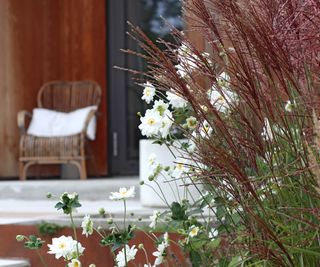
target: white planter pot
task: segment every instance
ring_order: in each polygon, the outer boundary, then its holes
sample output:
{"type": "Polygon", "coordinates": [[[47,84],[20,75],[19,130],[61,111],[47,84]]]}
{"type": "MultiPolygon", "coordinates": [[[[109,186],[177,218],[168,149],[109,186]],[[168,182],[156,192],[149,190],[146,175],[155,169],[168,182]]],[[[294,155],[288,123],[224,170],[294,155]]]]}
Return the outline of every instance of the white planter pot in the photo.
{"type": "MultiPolygon", "coordinates": [[[[162,191],[168,203],[170,204],[175,201],[180,202],[182,198],[186,198],[192,201],[198,199],[200,195],[197,188],[193,185],[189,185],[187,189],[181,180],[172,181],[174,180],[167,175],[160,175],[157,177],[157,181],[161,188],[161,190],[154,181],[149,181],[148,179],[150,175],[150,167],[148,163],[149,156],[153,153],[157,156],[156,161],[161,164],[165,166],[173,167],[176,160],[166,145],[153,144],[154,140],[142,139],[144,140],[140,140],[140,181],[143,181],[145,184],[141,186],[140,189],[140,199],[143,206],[154,207],[167,207],[166,203],[158,195],[162,196],[162,191]],[[148,187],[146,184],[151,185],[153,188],[148,187]]],[[[181,140],[176,142],[183,142],[187,140],[181,140]]],[[[176,151],[178,156],[179,152],[176,151]]],[[[161,173],[166,174],[164,171],[161,173]]]]}

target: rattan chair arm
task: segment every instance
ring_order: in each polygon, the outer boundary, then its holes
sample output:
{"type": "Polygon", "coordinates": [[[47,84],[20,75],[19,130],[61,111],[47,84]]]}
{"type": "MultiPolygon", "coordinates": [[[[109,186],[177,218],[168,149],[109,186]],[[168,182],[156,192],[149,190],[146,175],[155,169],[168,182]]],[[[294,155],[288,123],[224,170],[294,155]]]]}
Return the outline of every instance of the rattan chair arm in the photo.
{"type": "Polygon", "coordinates": [[[19,111],[17,115],[17,124],[21,134],[24,134],[26,131],[26,123],[25,119],[27,115],[28,117],[32,118],[32,114],[30,112],[23,110],[21,111],[19,111]]]}
{"type": "Polygon", "coordinates": [[[96,116],[97,112],[97,110],[91,110],[88,114],[86,119],[85,122],[82,132],[82,133],[86,134],[88,127],[89,124],[91,119],[95,116],[96,116]]]}

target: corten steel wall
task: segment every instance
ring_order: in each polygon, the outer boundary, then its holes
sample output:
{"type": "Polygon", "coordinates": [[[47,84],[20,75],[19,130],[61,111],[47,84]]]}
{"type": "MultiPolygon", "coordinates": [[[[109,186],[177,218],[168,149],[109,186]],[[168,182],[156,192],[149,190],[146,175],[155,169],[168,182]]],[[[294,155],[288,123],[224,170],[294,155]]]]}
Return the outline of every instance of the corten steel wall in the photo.
{"type": "MultiPolygon", "coordinates": [[[[31,111],[36,105],[36,98],[38,90],[43,83],[52,80],[80,80],[84,79],[95,80],[101,85],[103,92],[101,104],[101,115],[98,120],[97,140],[90,144],[89,175],[107,175],[107,125],[106,100],[106,0],[0,0],[0,6],[0,134],[0,177],[9,177],[18,176],[18,159],[19,133],[16,124],[16,118],[18,110],[25,109],[31,111]]],[[[58,175],[58,168],[38,168],[33,168],[30,173],[36,175],[58,175]]]]}
{"type": "MultiPolygon", "coordinates": [[[[29,259],[32,267],[42,267],[42,265],[37,254],[34,250],[29,250],[24,247],[23,242],[19,243],[15,238],[17,234],[22,234],[26,236],[33,235],[37,235],[46,241],[40,251],[41,254],[45,259],[49,267],[66,267],[66,262],[61,258],[57,261],[54,256],[47,253],[49,249],[47,245],[52,243],[52,238],[62,236],[60,235],[72,236],[73,232],[70,228],[65,228],[61,230],[54,236],[41,236],[39,235],[37,226],[27,225],[0,225],[0,257],[12,258],[22,258],[29,259]]],[[[97,267],[115,267],[114,257],[111,252],[109,247],[103,247],[99,244],[101,237],[95,233],[91,236],[87,238],[82,234],[82,229],[78,229],[77,234],[80,243],[85,247],[84,256],[80,258],[82,266],[88,266],[92,263],[95,263],[97,267]]],[[[138,231],[130,242],[130,246],[135,245],[137,246],[142,243],[147,251],[149,260],[152,264],[156,258],[152,254],[156,249],[156,245],[152,238],[141,231],[138,231]]],[[[162,266],[191,266],[186,264],[187,260],[176,243],[171,242],[170,248],[168,251],[168,265],[161,265],[162,266]]],[[[142,266],[147,261],[142,250],[139,250],[136,255],[135,264],[129,262],[129,267],[142,266]]],[[[170,240],[178,241],[179,235],[170,233],[169,232],[170,240]]],[[[164,234],[159,232],[158,236],[164,234]]]]}

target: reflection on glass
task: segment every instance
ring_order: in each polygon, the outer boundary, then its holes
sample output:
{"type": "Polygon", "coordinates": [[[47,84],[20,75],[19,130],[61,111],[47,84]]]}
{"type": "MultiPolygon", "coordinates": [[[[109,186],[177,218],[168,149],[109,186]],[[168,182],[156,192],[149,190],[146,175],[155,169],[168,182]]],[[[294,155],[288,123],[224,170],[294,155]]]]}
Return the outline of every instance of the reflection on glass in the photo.
{"type": "MultiPolygon", "coordinates": [[[[128,20],[134,24],[140,26],[150,39],[154,41],[158,38],[161,38],[167,41],[173,41],[170,35],[170,30],[171,26],[175,27],[180,30],[182,29],[181,8],[181,1],[177,0],[144,0],[134,1],[130,0],[128,3],[128,20]]],[[[142,112],[147,108],[145,103],[141,100],[142,88],[135,83],[131,74],[127,73],[127,135],[128,153],[127,155],[129,160],[137,160],[139,156],[139,141],[142,137],[138,128],[140,120],[136,112],[142,112]]],[[[141,59],[137,57],[127,56],[127,64],[128,68],[143,70],[145,68],[141,59]]],[[[127,40],[127,48],[138,51],[139,48],[135,42],[128,37],[127,40]]]]}

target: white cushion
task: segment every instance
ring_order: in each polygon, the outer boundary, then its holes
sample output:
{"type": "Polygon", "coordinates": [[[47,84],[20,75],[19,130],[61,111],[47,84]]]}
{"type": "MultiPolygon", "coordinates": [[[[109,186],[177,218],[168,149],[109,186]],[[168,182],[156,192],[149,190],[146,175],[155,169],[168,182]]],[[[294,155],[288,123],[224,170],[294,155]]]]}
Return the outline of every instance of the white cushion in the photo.
{"type": "MultiPolygon", "coordinates": [[[[55,137],[68,136],[78,134],[82,131],[85,125],[86,118],[91,110],[97,110],[97,106],[89,106],[84,108],[78,109],[69,113],[59,112],[53,110],[38,108],[33,109],[33,116],[26,134],[42,137],[55,137]]],[[[96,128],[96,117],[94,116],[90,121],[88,125],[87,132],[87,137],[92,140],[96,139],[95,138],[96,128]]]]}

